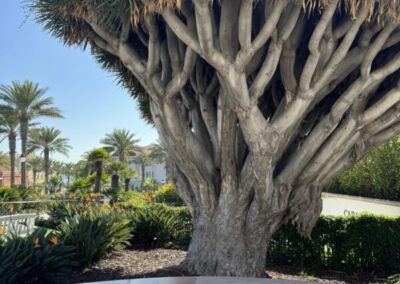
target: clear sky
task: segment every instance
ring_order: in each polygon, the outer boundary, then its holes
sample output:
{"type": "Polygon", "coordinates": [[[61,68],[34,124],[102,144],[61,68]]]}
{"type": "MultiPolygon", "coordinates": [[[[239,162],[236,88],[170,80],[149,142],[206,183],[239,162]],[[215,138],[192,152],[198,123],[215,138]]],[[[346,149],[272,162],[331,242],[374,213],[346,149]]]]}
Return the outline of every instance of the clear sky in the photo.
{"type": "MultiPolygon", "coordinates": [[[[147,124],[141,119],[135,103],[125,90],[117,86],[115,76],[101,69],[89,52],[78,48],[65,46],[58,39],[52,38],[48,32],[43,30],[41,26],[34,21],[33,16],[26,18],[26,14],[23,8],[23,0],[3,0],[0,11],[0,84],[8,84],[13,80],[23,81],[27,79],[38,83],[42,87],[49,87],[47,95],[54,97],[55,105],[63,111],[64,120],[52,119],[40,119],[42,125],[53,126],[61,130],[62,136],[70,139],[70,144],[73,148],[68,157],[60,155],[54,155],[55,159],[74,162],[80,159],[83,153],[95,147],[100,146],[99,141],[106,133],[110,133],[115,128],[126,128],[133,132],[142,141],[138,144],[146,145],[155,141],[158,136],[154,128],[147,124]]],[[[0,150],[8,152],[8,147],[6,139],[0,145],[0,150]]]]}

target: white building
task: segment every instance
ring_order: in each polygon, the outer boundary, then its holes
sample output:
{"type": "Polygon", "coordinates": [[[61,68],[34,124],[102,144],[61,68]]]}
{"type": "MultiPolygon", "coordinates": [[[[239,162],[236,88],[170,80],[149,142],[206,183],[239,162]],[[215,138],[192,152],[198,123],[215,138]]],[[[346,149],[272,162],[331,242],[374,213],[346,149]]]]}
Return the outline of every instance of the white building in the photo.
{"type": "MultiPolygon", "coordinates": [[[[161,184],[167,182],[166,171],[165,166],[165,162],[161,163],[154,163],[147,165],[145,165],[144,170],[144,175],[145,179],[149,178],[153,179],[156,183],[161,184]]],[[[131,162],[129,165],[132,168],[138,173],[138,178],[135,178],[131,180],[131,186],[133,187],[137,187],[142,181],[142,165],[131,162]]]]}
{"type": "MultiPolygon", "coordinates": [[[[140,185],[142,181],[142,177],[144,176],[144,179],[150,178],[154,180],[158,184],[162,184],[167,182],[167,177],[166,173],[165,162],[157,162],[147,163],[143,165],[135,162],[135,157],[138,155],[149,155],[153,150],[155,145],[147,145],[149,146],[140,147],[140,153],[135,152],[131,153],[128,159],[129,161],[129,166],[133,169],[138,173],[138,178],[132,178],[130,184],[131,187],[134,188],[140,185]],[[144,174],[143,176],[142,169],[144,165],[144,174]]],[[[113,159],[118,160],[118,157],[115,153],[112,157],[113,159]]]]}

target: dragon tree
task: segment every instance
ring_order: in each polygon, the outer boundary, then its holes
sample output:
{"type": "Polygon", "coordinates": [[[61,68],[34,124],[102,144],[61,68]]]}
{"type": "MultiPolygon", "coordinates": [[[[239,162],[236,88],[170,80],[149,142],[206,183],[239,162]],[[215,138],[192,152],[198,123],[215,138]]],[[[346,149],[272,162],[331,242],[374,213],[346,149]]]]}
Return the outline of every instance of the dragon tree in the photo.
{"type": "Polygon", "coordinates": [[[167,154],[177,191],[189,208],[193,218],[194,231],[185,264],[189,271],[204,275],[263,276],[267,249],[272,236],[282,224],[293,221],[301,235],[309,236],[321,212],[321,188],[330,180],[348,168],[374,147],[400,133],[400,2],[395,0],[137,0],[31,0],[38,21],[55,36],[69,45],[89,46],[93,54],[105,69],[113,71],[137,100],[144,116],[156,126],[167,154]]]}

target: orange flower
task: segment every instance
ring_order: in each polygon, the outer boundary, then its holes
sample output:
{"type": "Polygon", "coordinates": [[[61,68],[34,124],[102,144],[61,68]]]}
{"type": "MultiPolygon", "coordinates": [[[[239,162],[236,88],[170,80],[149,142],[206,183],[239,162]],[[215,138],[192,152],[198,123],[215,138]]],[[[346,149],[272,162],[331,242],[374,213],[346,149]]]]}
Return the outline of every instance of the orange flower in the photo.
{"type": "Polygon", "coordinates": [[[0,225],[0,237],[3,233],[4,235],[5,230],[3,226],[0,225]]]}
{"type": "Polygon", "coordinates": [[[35,249],[36,247],[40,247],[40,243],[38,238],[36,236],[33,240],[34,245],[35,249]]]}
{"type": "Polygon", "coordinates": [[[11,203],[7,203],[6,205],[6,209],[7,209],[9,214],[12,214],[14,207],[15,206],[11,203]]]}
{"type": "Polygon", "coordinates": [[[50,238],[50,241],[53,246],[58,244],[58,238],[55,236],[54,236],[50,238]]]}

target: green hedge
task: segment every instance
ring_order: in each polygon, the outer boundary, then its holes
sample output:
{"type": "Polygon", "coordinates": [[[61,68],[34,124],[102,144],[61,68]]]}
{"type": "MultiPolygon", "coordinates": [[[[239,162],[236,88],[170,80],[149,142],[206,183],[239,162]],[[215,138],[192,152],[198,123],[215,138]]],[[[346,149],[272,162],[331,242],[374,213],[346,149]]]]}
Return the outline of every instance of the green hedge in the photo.
{"type": "Polygon", "coordinates": [[[269,264],[279,265],[286,264],[294,264],[314,269],[325,268],[333,269],[348,272],[371,272],[388,275],[399,272],[400,268],[400,218],[390,218],[382,216],[364,215],[344,217],[321,217],[313,231],[310,239],[299,237],[293,225],[287,225],[281,228],[274,236],[270,246],[267,259],[269,264]]]}
{"type": "MultiPolygon", "coordinates": [[[[345,217],[336,217],[322,216],[312,232],[311,239],[304,238],[299,235],[293,225],[289,224],[282,227],[274,236],[271,242],[267,258],[269,265],[278,265],[289,264],[300,265],[306,268],[318,270],[322,268],[338,270],[348,272],[372,272],[378,274],[390,275],[400,272],[400,218],[391,218],[383,216],[369,215],[358,215],[345,217]]],[[[165,206],[161,208],[155,206],[145,208],[138,208],[140,213],[136,212],[135,217],[131,219],[133,226],[134,243],[144,246],[155,247],[174,245],[185,249],[190,242],[191,232],[190,215],[185,207],[175,209],[165,206]]]]}

